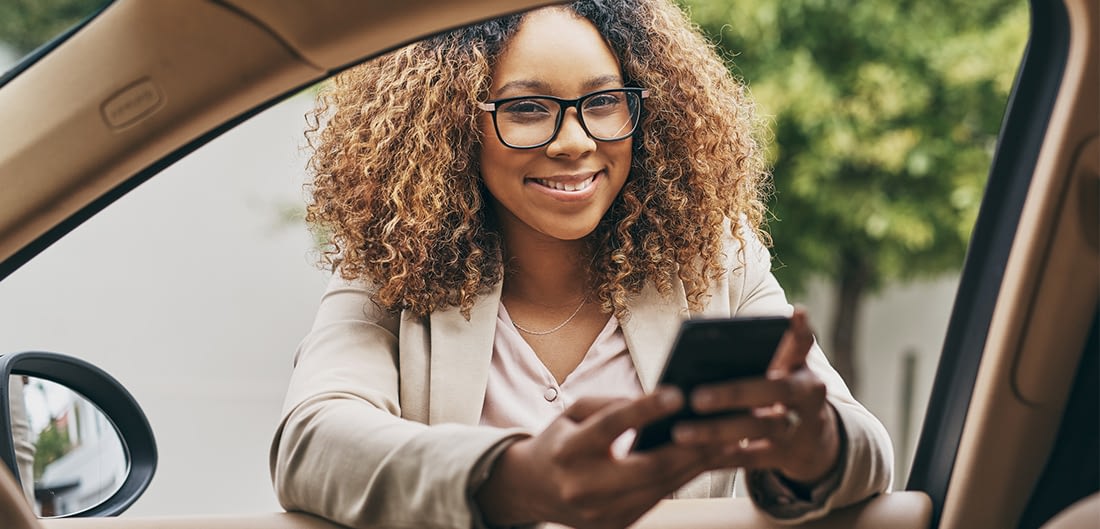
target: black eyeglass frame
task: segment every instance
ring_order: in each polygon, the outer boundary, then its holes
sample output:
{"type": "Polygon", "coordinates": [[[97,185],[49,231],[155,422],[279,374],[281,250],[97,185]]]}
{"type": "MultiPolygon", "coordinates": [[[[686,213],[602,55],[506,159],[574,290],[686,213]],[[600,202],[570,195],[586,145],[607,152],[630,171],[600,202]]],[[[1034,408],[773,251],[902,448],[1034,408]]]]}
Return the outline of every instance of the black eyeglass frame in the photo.
{"type": "Polygon", "coordinates": [[[496,99],[477,104],[479,108],[491,114],[495,132],[500,142],[507,147],[522,150],[533,149],[543,147],[553,142],[559,133],[563,122],[566,109],[572,108],[576,110],[578,122],[587,135],[594,140],[604,142],[620,141],[633,135],[638,126],[643,108],[644,100],[650,96],[649,90],[637,87],[622,87],[618,88],[603,89],[586,94],[574,99],[567,99],[545,95],[529,95],[496,99]],[[557,103],[559,108],[553,132],[548,139],[541,143],[529,146],[517,146],[505,141],[501,133],[497,121],[498,105],[526,99],[548,99],[557,103]],[[638,94],[638,118],[628,132],[618,137],[606,139],[596,137],[588,128],[585,122],[581,106],[582,102],[592,97],[611,92],[626,92],[638,94]]]}

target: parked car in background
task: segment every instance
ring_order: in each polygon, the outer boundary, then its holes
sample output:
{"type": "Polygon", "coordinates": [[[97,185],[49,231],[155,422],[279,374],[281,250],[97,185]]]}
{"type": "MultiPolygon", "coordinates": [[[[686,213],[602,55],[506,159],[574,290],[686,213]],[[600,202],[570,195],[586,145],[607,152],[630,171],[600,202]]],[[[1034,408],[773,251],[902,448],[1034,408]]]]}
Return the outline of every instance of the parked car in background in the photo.
{"type": "MultiPolygon", "coordinates": [[[[922,433],[908,482],[895,484],[896,491],[832,514],[808,527],[917,528],[1095,527],[1100,504],[1098,321],[1100,317],[1100,49],[1100,8],[1095,0],[1034,1],[1032,5],[1032,32],[1001,131],[988,184],[965,263],[922,433]]],[[[339,0],[296,2],[117,0],[71,32],[41,48],[0,79],[0,281],[22,267],[34,267],[34,257],[94,215],[191,152],[277,102],[349,66],[423,36],[471,22],[547,3],[543,0],[418,0],[386,3],[339,0]]],[[[131,395],[108,374],[80,359],[80,349],[54,353],[0,351],[0,490],[0,527],[16,529],[63,528],[330,528],[332,524],[302,513],[77,520],[35,518],[71,503],[74,516],[116,515],[139,498],[153,476],[157,458],[153,432],[131,395]],[[76,452],[77,438],[100,443],[103,425],[114,425],[103,444],[121,444],[127,464],[112,490],[86,504],[72,499],[81,485],[44,470],[76,452]],[[52,456],[28,453],[14,432],[34,424],[58,433],[52,456]],[[62,404],[46,405],[28,398],[27,386],[62,404]]],[[[636,527],[773,527],[746,499],[665,500],[636,527]]]]}

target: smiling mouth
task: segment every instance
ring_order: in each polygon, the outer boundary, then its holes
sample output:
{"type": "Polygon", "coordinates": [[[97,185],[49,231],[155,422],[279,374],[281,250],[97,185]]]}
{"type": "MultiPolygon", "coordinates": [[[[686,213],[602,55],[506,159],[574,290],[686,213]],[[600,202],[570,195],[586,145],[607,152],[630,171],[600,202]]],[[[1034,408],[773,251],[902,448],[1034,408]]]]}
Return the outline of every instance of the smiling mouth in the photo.
{"type": "Polygon", "coordinates": [[[561,191],[574,192],[582,191],[590,187],[593,183],[595,179],[595,175],[593,175],[584,180],[576,182],[568,182],[554,181],[546,179],[531,179],[536,183],[545,187],[561,191]]]}

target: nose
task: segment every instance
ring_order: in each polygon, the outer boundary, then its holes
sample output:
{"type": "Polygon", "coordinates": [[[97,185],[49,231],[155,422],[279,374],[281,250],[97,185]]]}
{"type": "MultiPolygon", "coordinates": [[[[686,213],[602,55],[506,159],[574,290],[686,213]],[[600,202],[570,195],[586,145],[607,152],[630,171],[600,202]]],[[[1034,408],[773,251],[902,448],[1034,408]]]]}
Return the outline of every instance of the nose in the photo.
{"type": "Polygon", "coordinates": [[[577,158],[595,150],[597,146],[595,140],[589,136],[581,124],[578,112],[575,108],[569,108],[564,111],[563,120],[557,135],[547,146],[547,155],[553,157],[577,158]]]}

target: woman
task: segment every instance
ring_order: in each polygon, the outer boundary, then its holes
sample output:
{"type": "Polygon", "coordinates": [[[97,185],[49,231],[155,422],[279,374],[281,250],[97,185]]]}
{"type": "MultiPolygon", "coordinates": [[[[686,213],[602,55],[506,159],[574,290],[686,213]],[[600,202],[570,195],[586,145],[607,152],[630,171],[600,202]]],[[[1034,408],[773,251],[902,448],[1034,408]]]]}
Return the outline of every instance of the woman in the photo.
{"type": "Polygon", "coordinates": [[[756,504],[779,519],[804,520],[888,489],[892,464],[888,437],[878,422],[851,395],[817,348],[801,311],[796,311],[767,377],[709,387],[688,395],[654,385],[680,321],[687,317],[793,313],[770,270],[762,227],[767,176],[753,132],[752,108],[741,87],[677,8],[663,0],[578,2],[465,28],[399,50],[339,76],[316,112],[315,155],[309,221],[330,237],[329,261],[338,270],[296,358],[284,415],[272,449],[272,473],[281,504],[353,526],[464,527],[553,521],[580,527],[625,527],[664,497],[732,495],[734,468],[749,469],[748,488],[756,504]],[[673,443],[649,452],[628,452],[631,432],[686,405],[703,412],[752,408],[752,415],[676,426],[673,443]]]}

